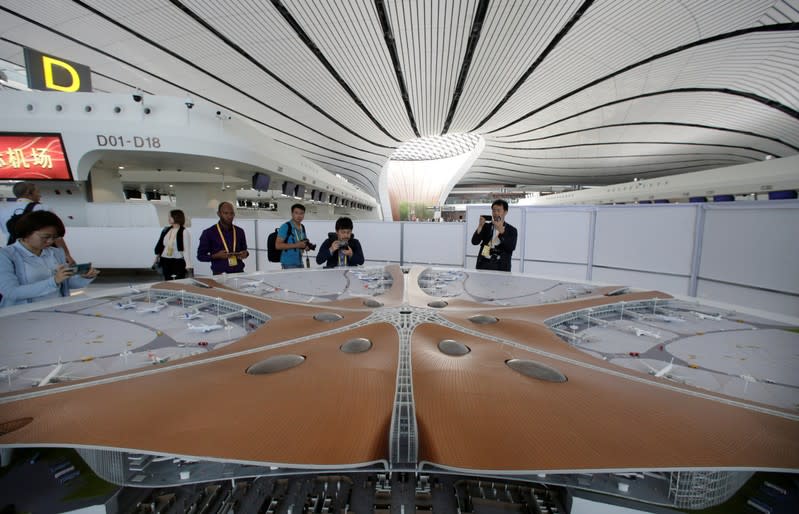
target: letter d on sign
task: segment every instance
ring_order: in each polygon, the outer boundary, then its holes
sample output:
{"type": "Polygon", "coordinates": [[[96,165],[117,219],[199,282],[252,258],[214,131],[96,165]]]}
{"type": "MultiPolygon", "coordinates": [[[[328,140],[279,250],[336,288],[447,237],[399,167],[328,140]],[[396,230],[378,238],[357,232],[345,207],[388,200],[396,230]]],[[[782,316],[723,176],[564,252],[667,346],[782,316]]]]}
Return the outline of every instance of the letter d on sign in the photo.
{"type": "Polygon", "coordinates": [[[80,89],[81,82],[77,70],[70,65],[63,61],[46,56],[42,56],[42,62],[44,74],[45,86],[49,89],[67,92],[74,92],[80,89]],[[67,71],[71,79],[70,85],[56,84],[53,78],[53,67],[56,66],[67,71]]]}
{"type": "Polygon", "coordinates": [[[25,61],[28,78],[28,84],[31,89],[44,90],[53,90],[65,92],[91,92],[91,70],[87,66],[53,56],[49,56],[28,48],[24,48],[25,61]]]}

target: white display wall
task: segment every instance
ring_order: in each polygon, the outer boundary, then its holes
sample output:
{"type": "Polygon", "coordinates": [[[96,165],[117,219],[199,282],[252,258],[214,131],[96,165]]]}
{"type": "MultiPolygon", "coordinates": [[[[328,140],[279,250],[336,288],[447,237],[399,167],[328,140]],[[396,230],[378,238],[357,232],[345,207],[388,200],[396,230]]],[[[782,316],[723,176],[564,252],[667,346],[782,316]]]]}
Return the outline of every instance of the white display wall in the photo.
{"type": "MultiPolygon", "coordinates": [[[[672,294],[698,297],[799,317],[799,201],[781,201],[714,204],[527,207],[509,211],[508,221],[521,228],[517,253],[522,265],[514,265],[514,271],[557,278],[586,280],[660,290],[672,294]]],[[[477,224],[477,216],[487,212],[486,207],[468,207],[468,237],[477,224]]],[[[474,255],[476,250],[467,250],[468,255],[474,255]]]]}
{"type": "MultiPolygon", "coordinates": [[[[507,219],[520,233],[512,265],[513,271],[568,280],[586,280],[658,290],[677,295],[694,296],[799,317],[799,201],[786,201],[708,204],[541,207],[511,207],[507,219]]],[[[446,223],[354,221],[354,233],[363,246],[367,264],[402,263],[474,268],[478,247],[471,245],[471,237],[478,224],[478,216],[490,212],[486,206],[467,207],[466,223],[446,223]]],[[[159,227],[68,227],[67,240],[78,262],[92,261],[99,268],[148,268],[151,264],[159,227]]],[[[279,270],[279,264],[267,262],[266,238],[283,220],[237,218],[235,223],[245,229],[251,256],[246,262],[246,271],[279,270]]],[[[334,228],[335,220],[309,220],[304,222],[310,240],[319,246],[334,228]]],[[[193,218],[191,229],[194,250],[201,231],[217,222],[216,218],[193,218]]],[[[196,275],[210,274],[209,263],[195,263],[196,275]]],[[[315,252],[310,255],[313,268],[315,252]]]]}

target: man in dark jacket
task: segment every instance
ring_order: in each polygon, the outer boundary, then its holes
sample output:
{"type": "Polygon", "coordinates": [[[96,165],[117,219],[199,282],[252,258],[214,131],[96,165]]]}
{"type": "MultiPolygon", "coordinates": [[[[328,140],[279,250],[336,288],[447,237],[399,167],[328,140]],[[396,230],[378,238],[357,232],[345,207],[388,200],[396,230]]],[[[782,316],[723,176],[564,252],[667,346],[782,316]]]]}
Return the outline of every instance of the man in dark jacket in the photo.
{"type": "Polygon", "coordinates": [[[317,254],[316,259],[318,264],[325,264],[325,268],[331,268],[339,266],[356,266],[364,264],[364,257],[362,248],[359,241],[352,236],[353,224],[352,220],[347,217],[341,217],[336,221],[335,228],[336,232],[331,234],[322,244],[317,254]]]}
{"type": "Polygon", "coordinates": [[[504,221],[508,210],[508,203],[503,200],[497,200],[492,203],[492,214],[490,221],[487,216],[481,216],[476,230],[472,237],[472,245],[480,245],[480,251],[477,258],[476,269],[485,270],[511,271],[511,264],[512,254],[516,247],[517,241],[517,229],[504,221]]]}

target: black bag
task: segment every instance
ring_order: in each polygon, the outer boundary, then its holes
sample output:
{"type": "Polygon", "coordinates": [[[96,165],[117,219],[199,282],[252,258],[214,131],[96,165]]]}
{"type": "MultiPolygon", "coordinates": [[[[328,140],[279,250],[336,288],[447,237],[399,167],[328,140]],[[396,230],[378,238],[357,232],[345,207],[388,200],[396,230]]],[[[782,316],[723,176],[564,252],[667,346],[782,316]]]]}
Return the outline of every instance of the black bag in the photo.
{"type": "Polygon", "coordinates": [[[270,233],[267,239],[267,254],[269,262],[280,262],[281,256],[282,251],[276,248],[276,241],[278,234],[279,228],[277,228],[271,233],[270,233]]]}
{"type": "Polygon", "coordinates": [[[17,240],[15,228],[17,221],[23,216],[33,211],[34,207],[39,204],[37,202],[29,202],[25,207],[21,213],[14,213],[9,219],[6,223],[7,232],[9,233],[9,237],[7,245],[11,245],[17,240]]]}

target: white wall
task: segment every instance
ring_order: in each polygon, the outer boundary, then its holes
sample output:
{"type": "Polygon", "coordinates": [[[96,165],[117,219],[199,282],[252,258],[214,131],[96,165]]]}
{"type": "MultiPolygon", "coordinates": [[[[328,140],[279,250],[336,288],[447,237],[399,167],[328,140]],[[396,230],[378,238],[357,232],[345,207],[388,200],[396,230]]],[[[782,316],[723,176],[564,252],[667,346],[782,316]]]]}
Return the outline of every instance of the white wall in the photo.
{"type": "MultiPolygon", "coordinates": [[[[799,228],[799,201],[764,201],[733,205],[710,204],[571,207],[537,207],[511,208],[507,221],[518,228],[519,238],[512,266],[514,271],[569,280],[586,280],[655,289],[678,295],[694,296],[792,316],[799,316],[799,228]]],[[[445,223],[354,221],[354,234],[362,243],[367,263],[426,264],[474,268],[477,248],[469,243],[480,215],[485,213],[486,207],[468,207],[465,223],[445,223]]],[[[67,240],[77,261],[92,261],[99,268],[149,268],[159,228],[155,220],[150,227],[129,226],[122,211],[116,212],[110,204],[90,205],[91,216],[105,219],[106,227],[68,227],[67,240]]],[[[280,268],[266,259],[266,238],[285,218],[248,220],[237,216],[236,223],[245,229],[251,256],[247,261],[247,272],[280,268]]],[[[335,220],[309,220],[304,221],[310,240],[319,246],[334,228],[335,220]]],[[[201,231],[217,222],[216,218],[193,218],[191,230],[195,249],[201,231]]],[[[197,263],[197,274],[210,274],[208,263],[197,263]]],[[[144,203],[148,218],[154,219],[154,207],[144,203]]]]}

